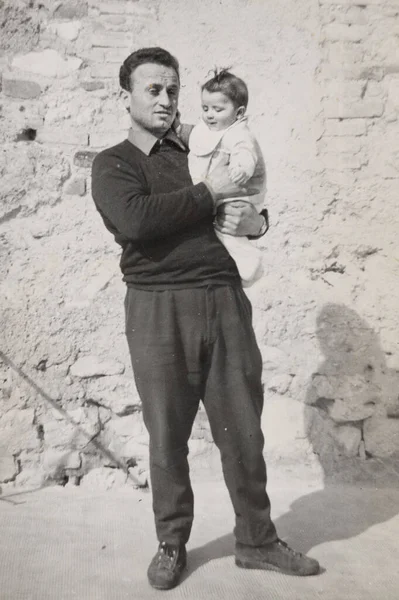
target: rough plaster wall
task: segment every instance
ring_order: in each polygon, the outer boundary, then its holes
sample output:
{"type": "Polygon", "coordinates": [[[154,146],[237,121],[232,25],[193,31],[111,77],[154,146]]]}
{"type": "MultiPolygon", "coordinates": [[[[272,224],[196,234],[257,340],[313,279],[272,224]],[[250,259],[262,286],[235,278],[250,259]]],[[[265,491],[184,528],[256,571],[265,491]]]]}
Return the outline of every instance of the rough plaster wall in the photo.
{"type": "MultiPolygon", "coordinates": [[[[189,2],[182,0],[45,1],[1,0],[1,66],[2,80],[0,123],[2,187],[0,191],[0,302],[1,336],[0,481],[8,485],[42,485],[45,480],[109,486],[125,482],[124,468],[129,470],[133,484],[145,485],[147,442],[123,333],[123,286],[118,268],[118,250],[95,212],[89,191],[90,162],[98,150],[123,139],[129,122],[118,97],[117,75],[120,61],[132,50],[143,45],[164,45],[180,58],[182,69],[181,112],[188,121],[199,118],[198,86],[214,65],[230,66],[248,82],[250,93],[249,115],[266,157],[272,230],[259,244],[264,250],[266,277],[248,292],[254,305],[254,323],[264,358],[266,455],[270,461],[294,467],[307,465],[327,478],[343,471],[350,464],[370,478],[376,470],[390,474],[399,445],[397,282],[399,256],[396,239],[399,221],[397,197],[399,77],[398,2],[337,0],[282,0],[236,0],[189,2]]],[[[199,465],[213,465],[214,454],[204,413],[199,413],[190,448],[199,465]]]]}

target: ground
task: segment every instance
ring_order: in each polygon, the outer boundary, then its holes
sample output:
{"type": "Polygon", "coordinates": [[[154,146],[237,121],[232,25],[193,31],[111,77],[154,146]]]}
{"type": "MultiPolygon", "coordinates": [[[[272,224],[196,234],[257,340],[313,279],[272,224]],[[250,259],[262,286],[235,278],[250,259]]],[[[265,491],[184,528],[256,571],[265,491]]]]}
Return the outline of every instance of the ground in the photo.
{"type": "Polygon", "coordinates": [[[270,572],[241,570],[234,565],[233,550],[233,515],[227,493],[221,481],[197,478],[194,484],[196,503],[196,517],[188,549],[188,568],[179,587],[169,592],[154,591],[147,583],[146,568],[156,549],[150,493],[126,488],[103,491],[74,487],[50,487],[30,492],[8,493],[0,497],[0,517],[2,533],[0,540],[0,600],[150,600],[164,596],[169,599],[205,600],[356,600],[397,600],[399,585],[398,563],[399,555],[399,489],[337,485],[325,486],[314,481],[304,482],[272,469],[269,490],[273,507],[273,517],[281,537],[297,549],[308,553],[319,560],[322,566],[322,574],[309,578],[290,577],[270,572]]]}

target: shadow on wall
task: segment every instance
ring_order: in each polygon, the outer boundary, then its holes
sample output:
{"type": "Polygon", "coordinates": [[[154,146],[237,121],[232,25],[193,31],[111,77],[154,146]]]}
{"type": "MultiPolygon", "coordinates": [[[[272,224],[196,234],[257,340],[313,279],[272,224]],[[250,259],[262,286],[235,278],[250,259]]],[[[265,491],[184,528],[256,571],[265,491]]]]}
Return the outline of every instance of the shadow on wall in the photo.
{"type": "Polygon", "coordinates": [[[305,401],[304,417],[307,436],[322,466],[325,481],[349,478],[349,480],[369,481],[374,484],[381,480],[384,486],[399,482],[399,471],[394,470],[395,460],[399,454],[399,373],[387,367],[385,354],[380,345],[378,335],[354,310],[340,304],[326,304],[317,317],[317,336],[324,360],[312,377],[305,401]]]}
{"type": "Polygon", "coordinates": [[[324,488],[299,498],[293,502],[288,512],[277,519],[278,533],[295,547],[305,552],[322,543],[351,538],[360,534],[376,524],[387,521],[399,513],[398,499],[399,471],[397,467],[399,454],[399,439],[388,436],[392,425],[399,431],[399,420],[392,416],[398,413],[399,376],[397,372],[387,367],[385,354],[380,345],[378,335],[354,310],[344,305],[331,303],[324,306],[317,318],[317,337],[325,359],[313,375],[311,384],[307,392],[304,417],[308,438],[322,466],[324,477],[324,488]]]}

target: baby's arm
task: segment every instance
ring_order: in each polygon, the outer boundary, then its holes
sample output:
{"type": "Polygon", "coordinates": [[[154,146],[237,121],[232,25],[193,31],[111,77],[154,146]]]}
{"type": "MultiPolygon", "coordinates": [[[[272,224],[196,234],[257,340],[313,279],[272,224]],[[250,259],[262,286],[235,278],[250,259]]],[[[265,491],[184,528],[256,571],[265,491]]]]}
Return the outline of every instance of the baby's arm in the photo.
{"type": "Polygon", "coordinates": [[[229,174],[232,181],[238,185],[243,185],[253,176],[258,159],[252,139],[248,136],[242,138],[236,142],[231,150],[229,165],[229,174]]]}

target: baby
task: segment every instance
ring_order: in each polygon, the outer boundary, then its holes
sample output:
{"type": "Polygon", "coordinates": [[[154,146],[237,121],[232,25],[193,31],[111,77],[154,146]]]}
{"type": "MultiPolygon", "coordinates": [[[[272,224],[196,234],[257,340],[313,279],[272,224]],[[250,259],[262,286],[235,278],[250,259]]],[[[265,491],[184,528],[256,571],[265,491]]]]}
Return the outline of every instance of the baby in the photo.
{"type": "MultiPolygon", "coordinates": [[[[225,200],[227,202],[243,200],[254,205],[259,213],[262,209],[266,190],[266,169],[259,145],[249,129],[245,115],[248,102],[248,90],[244,81],[223,68],[201,87],[202,111],[202,120],[197,126],[180,125],[176,131],[187,144],[190,150],[188,161],[190,174],[194,184],[203,180],[217,165],[226,163],[231,180],[237,185],[260,190],[257,195],[237,197],[225,200]]],[[[236,263],[244,287],[248,287],[260,278],[263,272],[261,252],[245,237],[237,237],[222,233],[216,229],[216,234],[236,263]]]]}

